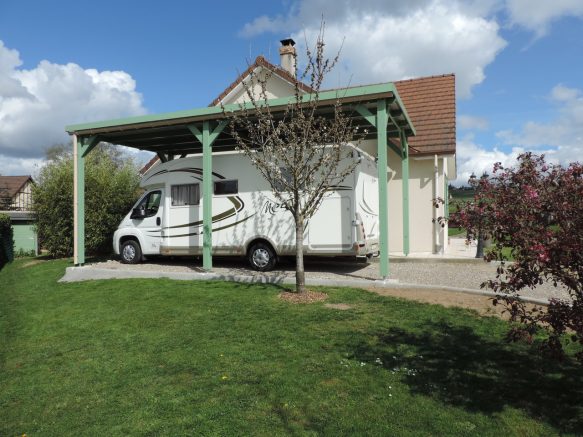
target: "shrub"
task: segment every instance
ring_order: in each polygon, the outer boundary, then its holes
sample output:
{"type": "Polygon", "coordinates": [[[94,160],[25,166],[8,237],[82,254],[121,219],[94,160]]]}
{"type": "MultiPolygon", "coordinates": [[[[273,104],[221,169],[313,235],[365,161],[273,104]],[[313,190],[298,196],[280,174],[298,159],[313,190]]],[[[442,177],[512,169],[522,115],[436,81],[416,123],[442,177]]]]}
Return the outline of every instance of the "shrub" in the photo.
{"type": "Polygon", "coordinates": [[[7,263],[12,261],[14,257],[14,249],[13,232],[11,224],[11,218],[6,214],[0,214],[0,269],[7,263]]]}
{"type": "MultiPolygon", "coordinates": [[[[132,160],[122,154],[118,148],[109,145],[96,147],[86,158],[85,170],[85,245],[87,253],[108,253],[112,250],[111,239],[118,224],[136,200],[139,193],[139,180],[138,169],[132,160]]],[[[37,183],[33,188],[33,209],[36,215],[39,239],[50,254],[55,257],[70,256],[73,252],[73,158],[67,148],[59,147],[48,152],[50,160],[41,170],[37,183]]]]}
{"type": "MultiPolygon", "coordinates": [[[[544,157],[526,153],[519,156],[517,166],[505,169],[499,164],[495,165],[492,179],[481,179],[473,201],[463,205],[456,214],[456,219],[467,229],[469,238],[476,237],[480,232],[486,238],[491,237],[495,243],[484,258],[489,261],[496,260],[503,262],[498,268],[497,277],[482,284],[501,294],[513,319],[522,323],[511,332],[511,337],[532,339],[532,335],[542,326],[548,331],[545,350],[560,358],[563,354],[563,334],[570,333],[572,340],[583,346],[583,164],[573,163],[566,167],[546,163],[544,157]],[[530,309],[515,297],[522,289],[535,287],[545,281],[562,285],[570,294],[570,300],[552,299],[547,309],[530,309]],[[508,246],[515,263],[506,264],[508,246]]],[[[580,356],[583,363],[583,351],[580,356]]]]}

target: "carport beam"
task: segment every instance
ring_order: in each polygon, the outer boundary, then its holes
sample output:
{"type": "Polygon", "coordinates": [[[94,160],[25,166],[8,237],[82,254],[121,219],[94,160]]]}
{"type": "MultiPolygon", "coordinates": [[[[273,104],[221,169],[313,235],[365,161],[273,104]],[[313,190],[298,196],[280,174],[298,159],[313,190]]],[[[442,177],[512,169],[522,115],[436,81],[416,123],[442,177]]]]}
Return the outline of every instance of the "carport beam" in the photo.
{"type": "Polygon", "coordinates": [[[388,121],[387,112],[387,102],[383,99],[377,101],[376,125],[377,129],[378,177],[379,190],[379,240],[380,262],[380,277],[384,279],[388,277],[389,273],[388,242],[388,198],[387,189],[388,183],[387,176],[388,162],[387,139],[387,125],[388,121]]]}

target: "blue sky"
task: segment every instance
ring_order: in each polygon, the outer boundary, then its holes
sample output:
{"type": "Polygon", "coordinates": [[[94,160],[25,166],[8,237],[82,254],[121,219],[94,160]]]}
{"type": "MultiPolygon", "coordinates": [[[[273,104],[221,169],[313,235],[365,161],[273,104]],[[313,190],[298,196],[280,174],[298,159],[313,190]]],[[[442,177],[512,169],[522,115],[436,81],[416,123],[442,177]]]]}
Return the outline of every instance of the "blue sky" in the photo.
{"type": "Polygon", "coordinates": [[[483,0],[479,1],[433,0],[326,0],[218,2],[168,1],[53,1],[3,0],[0,4],[0,174],[20,174],[37,172],[48,145],[67,141],[64,124],[206,106],[260,53],[277,63],[279,39],[292,35],[300,46],[314,38],[322,13],[327,21],[326,40],[331,53],[344,41],[341,66],[328,82],[330,86],[362,84],[452,72],[456,73],[458,128],[458,183],[467,180],[468,173],[489,170],[495,160],[510,164],[523,149],[544,152],[553,160],[564,163],[583,159],[583,2],[579,0],[483,0]]]}

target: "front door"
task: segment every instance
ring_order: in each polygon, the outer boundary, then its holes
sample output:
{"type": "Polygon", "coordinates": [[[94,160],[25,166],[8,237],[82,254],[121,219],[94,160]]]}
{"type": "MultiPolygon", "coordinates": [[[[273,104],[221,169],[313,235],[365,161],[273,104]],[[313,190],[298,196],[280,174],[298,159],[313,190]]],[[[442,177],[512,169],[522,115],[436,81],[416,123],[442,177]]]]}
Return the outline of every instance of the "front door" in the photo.
{"type": "Polygon", "coordinates": [[[144,196],[134,211],[138,210],[136,214],[132,214],[132,220],[135,227],[140,230],[144,243],[142,249],[143,254],[160,254],[160,248],[163,213],[163,202],[161,202],[163,195],[163,190],[159,189],[151,191],[144,196]]]}

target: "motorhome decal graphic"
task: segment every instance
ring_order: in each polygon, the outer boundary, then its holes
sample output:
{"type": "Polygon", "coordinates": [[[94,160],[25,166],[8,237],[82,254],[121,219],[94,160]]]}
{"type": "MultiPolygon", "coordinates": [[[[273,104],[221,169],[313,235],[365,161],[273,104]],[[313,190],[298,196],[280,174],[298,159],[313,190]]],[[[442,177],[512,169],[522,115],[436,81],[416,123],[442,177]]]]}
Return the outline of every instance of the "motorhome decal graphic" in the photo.
{"type": "Polygon", "coordinates": [[[283,210],[285,209],[283,205],[283,204],[278,203],[268,200],[262,205],[261,210],[262,214],[266,214],[275,215],[278,209],[279,210],[283,210]]]}
{"type": "MultiPolygon", "coordinates": [[[[166,170],[168,169],[161,170],[149,176],[146,180],[146,181],[153,177],[158,176],[158,175],[170,172],[179,172],[192,173],[197,174],[202,176],[204,174],[203,173],[202,169],[198,168],[177,168],[179,169],[170,170],[166,170]]],[[[212,171],[212,175],[219,179],[223,180],[227,178],[217,173],[213,172],[212,171]]],[[[202,181],[202,179],[197,177],[194,177],[194,178],[202,181]]]]}
{"type": "Polygon", "coordinates": [[[147,177],[146,181],[153,177],[157,176],[161,174],[163,174],[168,172],[168,170],[163,170],[159,171],[147,177]]]}
{"type": "Polygon", "coordinates": [[[375,213],[374,211],[366,201],[365,190],[364,186],[363,189],[363,193],[362,200],[363,201],[359,202],[359,206],[367,213],[374,216],[378,216],[378,213],[375,213]]]}
{"type": "MultiPolygon", "coordinates": [[[[243,219],[228,225],[212,229],[212,232],[217,232],[215,231],[223,230],[228,228],[233,227],[248,220],[254,216],[256,214],[251,214],[243,219]]],[[[201,230],[200,232],[196,232],[185,234],[175,235],[171,235],[167,238],[185,237],[201,235],[204,233],[201,230]]]]}
{"type": "MultiPolygon", "coordinates": [[[[244,202],[237,196],[230,196],[226,198],[233,204],[233,207],[228,210],[214,216],[212,218],[213,223],[219,221],[226,219],[235,215],[244,209],[244,202]]],[[[188,227],[195,227],[203,225],[203,220],[199,220],[197,221],[185,224],[166,227],[163,229],[174,229],[188,227]]]]}
{"type": "Polygon", "coordinates": [[[350,191],[353,189],[349,186],[339,185],[334,185],[336,186],[331,186],[325,191],[350,191]]]}

